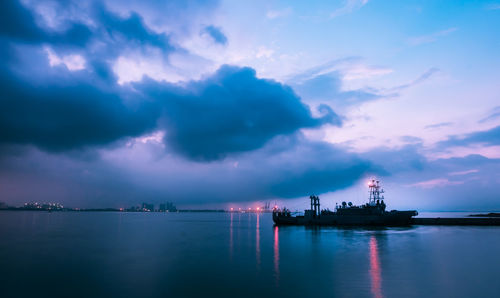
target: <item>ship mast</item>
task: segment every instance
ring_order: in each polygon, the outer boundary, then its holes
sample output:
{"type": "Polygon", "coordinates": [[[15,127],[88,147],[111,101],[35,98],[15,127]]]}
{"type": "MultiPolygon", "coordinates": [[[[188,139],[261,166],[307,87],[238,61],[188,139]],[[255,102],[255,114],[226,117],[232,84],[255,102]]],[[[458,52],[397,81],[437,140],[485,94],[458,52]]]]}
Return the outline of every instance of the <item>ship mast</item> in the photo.
{"type": "Polygon", "coordinates": [[[372,206],[376,205],[377,201],[382,202],[380,201],[384,200],[384,196],[379,195],[385,192],[384,191],[381,187],[378,180],[377,181],[373,179],[368,183],[369,189],[369,204],[372,206]]]}

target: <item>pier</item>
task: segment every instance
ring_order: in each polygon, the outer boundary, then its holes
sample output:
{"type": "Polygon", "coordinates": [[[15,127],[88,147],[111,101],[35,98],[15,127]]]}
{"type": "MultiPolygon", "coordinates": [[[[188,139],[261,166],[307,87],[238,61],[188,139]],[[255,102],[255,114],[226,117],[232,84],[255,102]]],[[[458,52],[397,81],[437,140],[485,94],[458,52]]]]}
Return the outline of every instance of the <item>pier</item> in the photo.
{"type": "Polygon", "coordinates": [[[453,225],[474,226],[500,226],[500,217],[475,217],[453,218],[441,218],[412,218],[412,225],[453,225]]]}

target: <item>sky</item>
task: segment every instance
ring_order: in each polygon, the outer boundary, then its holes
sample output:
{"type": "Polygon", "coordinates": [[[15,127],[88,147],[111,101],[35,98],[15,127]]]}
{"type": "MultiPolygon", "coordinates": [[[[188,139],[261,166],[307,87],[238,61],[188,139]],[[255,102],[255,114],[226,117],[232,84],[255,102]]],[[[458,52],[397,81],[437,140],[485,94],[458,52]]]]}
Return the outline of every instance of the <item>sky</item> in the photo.
{"type": "Polygon", "coordinates": [[[12,0],[0,3],[0,200],[14,206],[33,201],[58,202],[71,207],[126,207],[144,202],[174,202],[181,208],[257,206],[269,201],[294,209],[305,209],[309,194],[320,195],[323,207],[334,208],[335,202],[348,201],[361,205],[367,198],[367,180],[379,179],[385,188],[387,207],[423,210],[500,210],[500,196],[496,190],[500,177],[500,1],[390,1],[368,0],[317,1],[166,1],[114,0],[92,1],[12,0]]]}

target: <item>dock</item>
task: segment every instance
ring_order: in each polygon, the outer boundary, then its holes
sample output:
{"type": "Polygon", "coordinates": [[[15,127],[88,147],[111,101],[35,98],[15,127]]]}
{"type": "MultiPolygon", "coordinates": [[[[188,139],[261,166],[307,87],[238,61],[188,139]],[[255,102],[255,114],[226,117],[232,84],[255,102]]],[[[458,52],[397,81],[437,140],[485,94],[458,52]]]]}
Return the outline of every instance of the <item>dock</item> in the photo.
{"type": "Polygon", "coordinates": [[[500,217],[475,217],[453,218],[441,218],[412,218],[412,225],[453,225],[474,226],[500,226],[500,217]]]}

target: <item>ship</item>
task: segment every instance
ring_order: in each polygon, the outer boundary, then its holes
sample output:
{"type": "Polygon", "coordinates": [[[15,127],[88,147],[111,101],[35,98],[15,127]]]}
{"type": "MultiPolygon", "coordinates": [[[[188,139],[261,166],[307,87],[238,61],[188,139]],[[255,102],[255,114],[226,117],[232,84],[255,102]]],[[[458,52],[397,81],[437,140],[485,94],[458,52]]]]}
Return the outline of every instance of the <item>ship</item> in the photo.
{"type": "Polygon", "coordinates": [[[351,202],[347,203],[344,200],[340,205],[336,204],[335,210],[331,211],[327,209],[320,210],[320,201],[318,196],[314,195],[310,195],[310,203],[311,208],[305,211],[303,215],[293,215],[288,209],[275,206],[273,210],[273,220],[276,225],[298,225],[343,226],[407,226],[412,224],[412,217],[418,215],[418,212],[414,210],[404,211],[400,211],[396,210],[386,211],[386,206],[383,195],[384,191],[381,187],[380,181],[373,179],[368,182],[369,192],[368,203],[358,206],[354,206],[351,202]]]}

